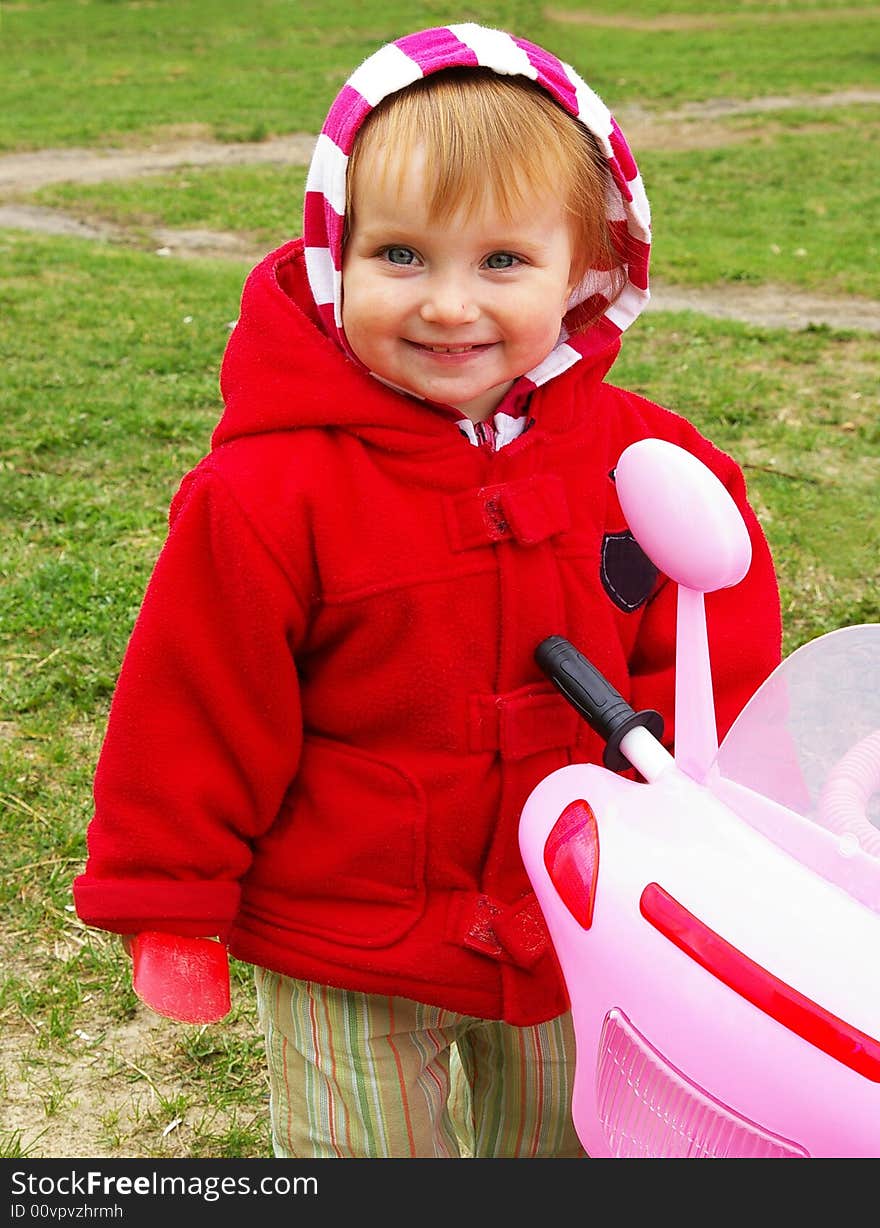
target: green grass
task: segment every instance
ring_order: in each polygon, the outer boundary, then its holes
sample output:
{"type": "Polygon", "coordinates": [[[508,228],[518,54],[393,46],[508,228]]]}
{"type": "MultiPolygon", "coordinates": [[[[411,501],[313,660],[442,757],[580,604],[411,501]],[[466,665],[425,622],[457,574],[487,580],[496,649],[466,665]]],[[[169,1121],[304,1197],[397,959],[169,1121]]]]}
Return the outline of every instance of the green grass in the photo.
{"type": "Polygon", "coordinates": [[[673,153],[648,152],[638,159],[652,202],[656,242],[653,254],[655,274],[678,284],[703,285],[718,282],[780,282],[835,294],[880,295],[880,237],[867,220],[880,215],[880,109],[865,107],[857,116],[850,112],[820,132],[782,129],[769,140],[757,136],[752,142],[722,148],[673,153]]]}
{"type": "Polygon", "coordinates": [[[475,20],[508,28],[546,44],[577,65],[600,95],[617,104],[648,99],[656,106],[709,97],[829,91],[876,82],[877,5],[822,5],[841,12],[835,21],[809,19],[815,3],[793,4],[763,20],[760,6],[715,5],[633,3],[622,10],[606,6],[612,19],[676,12],[715,13],[719,28],[647,31],[549,21],[537,0],[491,0],[467,4],[394,0],[355,5],[348,0],[264,0],[236,6],[205,0],[160,0],[147,4],[94,0],[37,0],[27,4],[5,6],[2,15],[2,106],[0,110],[0,149],[103,143],[147,137],[158,129],[201,123],[221,139],[255,139],[264,134],[318,130],[329,98],[355,65],[384,42],[406,31],[449,21],[475,20]],[[804,15],[795,26],[787,20],[790,10],[804,15]]]}
{"type": "Polygon", "coordinates": [[[64,0],[43,0],[25,5],[5,7],[2,27],[3,79],[0,115],[0,148],[107,143],[182,124],[203,123],[221,140],[254,139],[272,132],[318,131],[329,100],[359,61],[402,32],[451,20],[473,20],[523,29],[535,20],[537,5],[516,0],[459,5],[420,0],[386,0],[356,5],[344,0],[256,0],[238,6],[206,0],[161,0],[148,4],[92,0],[83,4],[64,0]]]}
{"type": "MultiPolygon", "coordinates": [[[[650,100],[652,108],[711,98],[741,98],[798,93],[821,94],[876,82],[876,44],[879,30],[877,5],[867,0],[862,5],[797,3],[781,6],[751,6],[702,4],[654,3],[648,1],[624,7],[604,5],[610,24],[601,26],[549,20],[540,33],[549,46],[563,48],[565,56],[609,104],[650,100]],[[614,25],[614,20],[684,13],[704,15],[715,23],[715,28],[629,29],[614,25]],[[832,21],[825,15],[838,10],[832,21]]],[[[598,10],[599,6],[560,3],[549,6],[550,11],[598,10]]]]}
{"type": "Polygon", "coordinates": [[[6,526],[17,525],[2,558],[5,588],[0,634],[9,649],[13,639],[21,657],[13,658],[5,682],[5,699],[14,712],[29,711],[33,722],[46,721],[46,704],[58,700],[80,715],[109,692],[115,676],[118,620],[130,621],[136,602],[132,589],[143,582],[177,477],[206,445],[219,402],[217,367],[237,305],[241,276],[234,267],[218,266],[213,282],[205,269],[137,256],[124,249],[93,249],[77,244],[32,243],[13,234],[0,254],[6,269],[0,304],[9,332],[2,392],[5,433],[0,488],[0,511],[6,526]]]}
{"type": "MultiPolygon", "coordinates": [[[[208,170],[191,167],[126,183],[45,188],[31,200],[123,226],[127,238],[110,244],[0,232],[0,306],[4,356],[0,386],[0,834],[5,852],[0,877],[0,1022],[18,1044],[19,1057],[0,1071],[0,1087],[11,1106],[0,1131],[0,1156],[50,1155],[61,1124],[80,1122],[100,1154],[259,1156],[268,1154],[265,1085],[249,969],[234,963],[233,1013],[223,1024],[199,1030],[162,1022],[143,1033],[145,1013],[131,990],[128,962],[113,937],[84,928],[72,912],[70,882],[83,864],[92,777],[121,655],[166,527],[167,507],[181,476],[206,450],[220,409],[217,373],[247,268],[239,261],[161,259],[150,236],[157,227],[232,230],[267,248],[297,232],[304,170],[253,166],[208,170]]],[[[849,87],[876,88],[876,6],[853,18],[849,4],[677,1],[600,6],[613,16],[711,15],[717,28],[656,32],[554,23],[533,3],[436,4],[194,1],[141,4],[41,0],[1,8],[0,149],[145,140],[195,124],[226,140],[317,128],[338,85],[361,57],[406,29],[454,18],[498,22],[560,50],[609,101],[661,112],[699,98],[815,94],[849,87]]],[[[790,333],[682,314],[649,313],[627,336],[612,379],[681,412],[741,462],[777,563],[782,589],[787,652],[834,626],[880,619],[878,347],[876,336],[815,329],[790,333]]],[[[798,289],[877,296],[877,107],[828,110],[803,105],[772,117],[738,116],[716,124],[718,147],[695,150],[636,149],[654,207],[654,273],[678,285],[783,284],[798,289]]]]}

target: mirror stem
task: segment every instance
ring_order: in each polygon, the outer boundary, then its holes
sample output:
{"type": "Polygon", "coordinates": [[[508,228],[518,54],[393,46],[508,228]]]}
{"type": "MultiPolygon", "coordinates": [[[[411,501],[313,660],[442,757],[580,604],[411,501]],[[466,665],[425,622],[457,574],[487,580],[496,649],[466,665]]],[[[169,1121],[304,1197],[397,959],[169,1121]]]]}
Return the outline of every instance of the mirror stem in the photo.
{"type": "Polygon", "coordinates": [[[718,749],[714,701],[706,624],[704,596],[702,592],[679,585],[677,601],[676,644],[675,728],[674,739],[676,765],[696,781],[703,782],[718,749]]]}

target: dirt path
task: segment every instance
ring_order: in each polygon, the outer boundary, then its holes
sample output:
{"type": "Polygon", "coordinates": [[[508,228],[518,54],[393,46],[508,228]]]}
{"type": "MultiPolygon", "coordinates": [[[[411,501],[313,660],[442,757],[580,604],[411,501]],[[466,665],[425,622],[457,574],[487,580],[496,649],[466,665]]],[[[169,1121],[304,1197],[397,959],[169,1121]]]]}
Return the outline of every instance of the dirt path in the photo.
{"type": "Polygon", "coordinates": [[[68,182],[91,184],[166,172],[183,166],[218,167],[264,163],[307,166],[316,138],[307,134],[292,134],[261,142],[223,143],[206,140],[173,141],[144,148],[106,149],[48,149],[0,156],[0,196],[19,195],[53,183],[68,182]]]}
{"type": "MultiPolygon", "coordinates": [[[[0,226],[99,241],[134,242],[124,227],[39,206],[28,200],[29,194],[48,184],[67,182],[94,184],[168,172],[184,166],[209,167],[262,164],[307,166],[316,138],[303,132],[259,142],[227,144],[192,137],[139,148],[42,150],[0,156],[0,226]]],[[[741,320],[761,326],[798,329],[817,325],[880,333],[880,302],[868,299],[835,297],[769,285],[695,289],[654,283],[651,310],[692,310],[717,318],[741,320]]],[[[655,114],[634,106],[616,113],[636,148],[677,150],[715,147],[747,139],[753,131],[730,124],[732,118],[761,114],[769,116],[797,107],[820,111],[844,106],[880,104],[880,90],[861,89],[818,95],[771,96],[747,99],[716,99],[655,114]]],[[[154,230],[146,237],[158,254],[183,258],[222,257],[253,263],[264,253],[247,235],[199,229],[162,229],[154,230]]],[[[568,14],[572,19],[592,14],[568,14]]],[[[764,130],[774,123],[768,118],[764,130]]]]}
{"type": "Polygon", "coordinates": [[[653,280],[649,311],[694,311],[714,318],[736,320],[762,327],[801,330],[809,327],[824,326],[838,330],[880,333],[880,301],[864,298],[835,296],[806,291],[794,291],[789,287],[767,283],[753,286],[737,285],[704,288],[669,285],[653,280]]]}
{"type": "MultiPolygon", "coordinates": [[[[97,149],[47,149],[0,155],[0,198],[17,197],[54,183],[69,182],[92,184],[167,172],[183,166],[214,167],[255,164],[308,165],[316,137],[302,132],[261,141],[226,144],[206,139],[173,140],[145,147],[97,149]]],[[[615,108],[615,114],[636,149],[681,150],[722,146],[748,139],[753,130],[738,130],[725,121],[739,117],[760,114],[771,116],[791,109],[829,110],[847,106],[880,105],[880,89],[856,89],[823,94],[771,96],[742,99],[722,98],[689,104],[665,112],[652,112],[637,106],[615,108]]]]}

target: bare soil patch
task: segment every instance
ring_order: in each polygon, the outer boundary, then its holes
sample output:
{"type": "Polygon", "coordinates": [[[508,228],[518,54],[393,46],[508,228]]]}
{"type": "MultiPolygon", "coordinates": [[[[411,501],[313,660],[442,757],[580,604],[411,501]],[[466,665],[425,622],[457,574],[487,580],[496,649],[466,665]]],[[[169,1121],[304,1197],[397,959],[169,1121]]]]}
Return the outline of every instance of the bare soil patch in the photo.
{"type": "Polygon", "coordinates": [[[757,285],[727,285],[723,287],[685,287],[652,282],[649,310],[676,311],[693,311],[716,318],[751,323],[761,327],[797,330],[823,325],[836,330],[880,333],[880,303],[871,299],[854,297],[839,297],[815,292],[793,291],[788,287],[764,283],[757,285]]]}
{"type": "Polygon", "coordinates": [[[108,223],[91,223],[59,210],[22,203],[0,205],[0,227],[58,236],[69,236],[95,240],[109,240],[124,237],[124,230],[108,223]]]}
{"type": "MultiPolygon", "coordinates": [[[[44,1044],[15,1019],[7,1020],[0,1038],[0,1077],[4,1091],[3,1136],[18,1136],[22,1154],[58,1158],[93,1157],[121,1158],[143,1154],[173,1158],[191,1155],[194,1132],[220,1134],[232,1124],[233,1116],[197,1098],[168,1055],[176,1039],[175,1029],[183,1030],[188,1025],[176,1025],[144,1008],[125,1024],[102,1024],[98,1009],[64,1046],[44,1044]]],[[[269,1119],[265,1106],[260,1104],[261,1086],[254,1087],[254,1117],[269,1119]]]]}
{"type": "Polygon", "coordinates": [[[150,1077],[141,1071],[149,1060],[151,1021],[143,1016],[111,1033],[94,1023],[76,1039],[82,1054],[73,1060],[68,1049],[61,1053],[51,1045],[42,1047],[36,1037],[8,1022],[0,1038],[0,1065],[5,1093],[3,1127],[6,1135],[18,1135],[24,1154],[58,1157],[118,1157],[133,1153],[119,1144],[155,1106],[157,1091],[150,1077]]]}
{"type": "MultiPolygon", "coordinates": [[[[21,1155],[61,1158],[88,1157],[120,1158],[138,1155],[181,1157],[193,1154],[195,1139],[203,1155],[206,1139],[226,1133],[233,1125],[257,1124],[269,1137],[265,1082],[262,1072],[254,1074],[247,1122],[242,1122],[228,1096],[211,1095],[211,1079],[194,1079],[180,1048],[194,1035],[191,1026],[164,1019],[140,1003],[127,1019],[112,1018],[104,1002],[85,994],[62,1035],[50,1009],[27,1013],[12,1001],[0,1013],[0,1089],[3,1099],[0,1141],[16,1140],[21,1155]]],[[[52,974],[52,966],[64,977],[64,966],[82,939],[79,923],[55,943],[54,950],[35,950],[19,943],[15,934],[0,933],[0,955],[6,975],[26,981],[52,974]]],[[[246,1000],[219,1026],[241,1038],[257,1036],[255,1006],[246,1000]]],[[[117,941],[107,934],[95,940],[112,945],[117,941]]]]}
{"type": "Polygon", "coordinates": [[[880,105],[880,90],[859,89],[814,95],[767,96],[747,99],[719,98],[690,104],[665,112],[653,112],[635,105],[615,109],[615,115],[633,149],[667,152],[722,148],[759,138],[766,141],[783,132],[783,122],[775,117],[787,111],[829,112],[826,120],[818,119],[799,125],[797,131],[801,134],[828,130],[833,122],[831,112],[842,107],[880,105]],[[761,117],[759,126],[754,120],[749,117],[761,117]]]}

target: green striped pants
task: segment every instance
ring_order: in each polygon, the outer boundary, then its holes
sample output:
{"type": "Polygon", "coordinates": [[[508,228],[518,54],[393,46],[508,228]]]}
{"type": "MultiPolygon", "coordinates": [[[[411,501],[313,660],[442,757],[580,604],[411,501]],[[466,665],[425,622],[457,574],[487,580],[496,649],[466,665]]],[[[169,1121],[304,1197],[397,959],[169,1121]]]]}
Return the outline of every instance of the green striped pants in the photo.
{"type": "Polygon", "coordinates": [[[570,1115],[575,1044],[569,1015],[526,1029],[479,1019],[404,999],[341,990],[256,968],[258,1013],[265,1036],[270,1086],[273,1148],[279,1158],[486,1157],[584,1157],[570,1115]]]}

